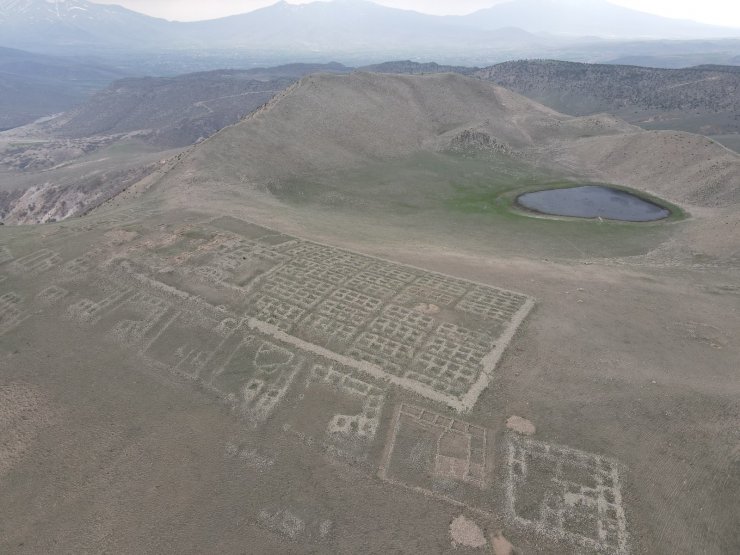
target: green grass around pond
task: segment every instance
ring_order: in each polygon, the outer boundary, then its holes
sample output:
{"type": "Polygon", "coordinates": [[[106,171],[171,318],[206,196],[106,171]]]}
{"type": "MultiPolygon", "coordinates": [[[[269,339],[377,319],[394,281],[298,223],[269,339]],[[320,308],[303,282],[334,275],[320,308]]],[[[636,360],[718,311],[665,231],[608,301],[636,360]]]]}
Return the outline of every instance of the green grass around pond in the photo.
{"type": "Polygon", "coordinates": [[[666,225],[685,217],[679,208],[641,193],[641,197],[667,207],[673,212],[669,218],[651,223],[635,223],[569,218],[534,217],[514,205],[519,194],[531,191],[581,185],[506,156],[472,157],[443,153],[422,153],[404,159],[380,162],[352,171],[344,170],[307,179],[285,180],[270,186],[270,191],[277,197],[296,208],[352,214],[359,218],[420,231],[427,229],[430,240],[436,235],[450,241],[457,239],[481,244],[481,248],[507,254],[521,252],[552,257],[607,257],[643,254],[668,238],[674,226],[666,225]]]}
{"type": "MultiPolygon", "coordinates": [[[[456,187],[457,195],[450,200],[450,208],[469,213],[490,214],[499,217],[510,215],[518,217],[533,217],[532,213],[517,205],[517,198],[523,194],[540,191],[576,187],[584,185],[598,185],[627,192],[637,197],[666,209],[671,213],[665,218],[651,222],[637,222],[611,221],[607,222],[623,225],[643,225],[666,223],[684,219],[688,216],[681,208],[667,201],[644,192],[621,186],[585,180],[581,182],[567,181],[558,181],[531,183],[523,182],[516,184],[509,188],[491,186],[484,188],[461,185],[456,187]]],[[[589,221],[593,223],[604,223],[596,219],[572,218],[544,215],[536,215],[544,218],[561,220],[574,219],[589,221]]]]}

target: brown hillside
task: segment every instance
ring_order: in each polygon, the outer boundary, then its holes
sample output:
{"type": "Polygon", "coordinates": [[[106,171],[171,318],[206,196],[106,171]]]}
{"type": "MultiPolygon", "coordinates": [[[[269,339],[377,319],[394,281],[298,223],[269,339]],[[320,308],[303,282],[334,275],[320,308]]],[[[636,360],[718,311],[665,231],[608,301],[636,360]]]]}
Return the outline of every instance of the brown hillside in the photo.
{"type": "Polygon", "coordinates": [[[401,158],[417,152],[445,150],[463,133],[471,130],[488,135],[505,153],[576,176],[596,178],[660,194],[675,202],[710,205],[737,201],[740,181],[740,156],[702,137],[684,133],[642,131],[610,115],[572,117],[558,113],[524,97],[484,81],[453,74],[410,76],[359,73],[345,76],[310,75],[239,124],[229,127],[194,149],[173,173],[164,179],[168,192],[185,185],[199,184],[211,195],[223,188],[244,194],[244,183],[257,183],[295,176],[318,175],[325,172],[359,167],[385,159],[401,158]]]}

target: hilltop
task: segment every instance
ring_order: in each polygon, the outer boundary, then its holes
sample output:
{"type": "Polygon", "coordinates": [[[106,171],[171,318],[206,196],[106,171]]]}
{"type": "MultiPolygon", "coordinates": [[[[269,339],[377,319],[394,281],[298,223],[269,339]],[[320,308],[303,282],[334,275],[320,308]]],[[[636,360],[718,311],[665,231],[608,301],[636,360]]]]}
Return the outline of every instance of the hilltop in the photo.
{"type": "Polygon", "coordinates": [[[670,200],[711,205],[738,201],[738,155],[702,137],[683,133],[645,131],[607,115],[575,117],[564,115],[501,87],[456,74],[440,74],[419,76],[357,73],[345,76],[313,75],[303,79],[246,120],[228,128],[201,144],[182,162],[172,181],[180,181],[181,173],[189,176],[182,183],[197,183],[200,190],[228,189],[239,196],[250,188],[239,184],[302,176],[368,165],[384,158],[395,159],[421,152],[437,152],[452,149],[470,131],[480,135],[487,147],[513,159],[576,174],[595,176],[667,196],[670,200]],[[635,156],[624,156],[625,150],[634,150],[635,156]],[[587,156],[585,152],[598,152],[598,158],[587,156]]]}

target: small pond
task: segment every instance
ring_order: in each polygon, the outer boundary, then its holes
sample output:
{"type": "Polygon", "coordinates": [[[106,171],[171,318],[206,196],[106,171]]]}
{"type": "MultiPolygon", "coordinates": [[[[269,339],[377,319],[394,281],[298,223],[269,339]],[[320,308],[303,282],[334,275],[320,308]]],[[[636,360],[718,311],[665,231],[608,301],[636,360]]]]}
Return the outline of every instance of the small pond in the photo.
{"type": "Polygon", "coordinates": [[[523,194],[517,198],[517,203],[525,208],[542,214],[586,218],[599,218],[635,222],[653,221],[665,218],[670,215],[670,211],[654,203],[622,190],[602,186],[588,185],[567,188],[546,190],[523,194]]]}

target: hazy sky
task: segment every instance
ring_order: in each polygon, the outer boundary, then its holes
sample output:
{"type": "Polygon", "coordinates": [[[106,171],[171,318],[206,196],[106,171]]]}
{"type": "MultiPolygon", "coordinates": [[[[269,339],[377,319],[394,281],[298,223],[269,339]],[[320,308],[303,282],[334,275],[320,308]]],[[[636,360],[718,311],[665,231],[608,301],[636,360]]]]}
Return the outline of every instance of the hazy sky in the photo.
{"type": "MultiPolygon", "coordinates": [[[[131,9],[154,16],[179,20],[195,20],[213,18],[245,12],[275,3],[276,0],[92,0],[97,3],[122,5],[131,9]]],[[[612,3],[669,17],[682,18],[740,28],[740,0],[611,0],[612,3]]],[[[375,0],[378,4],[436,14],[464,14],[499,3],[506,0],[375,0]]],[[[291,4],[306,3],[314,0],[289,0],[291,4]]],[[[574,2],[587,2],[590,0],[567,0],[574,2]]]]}

